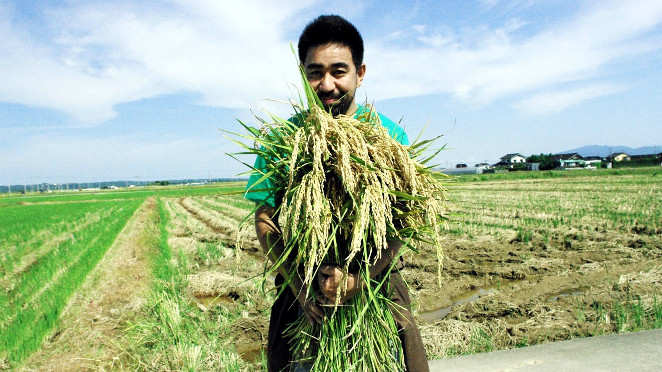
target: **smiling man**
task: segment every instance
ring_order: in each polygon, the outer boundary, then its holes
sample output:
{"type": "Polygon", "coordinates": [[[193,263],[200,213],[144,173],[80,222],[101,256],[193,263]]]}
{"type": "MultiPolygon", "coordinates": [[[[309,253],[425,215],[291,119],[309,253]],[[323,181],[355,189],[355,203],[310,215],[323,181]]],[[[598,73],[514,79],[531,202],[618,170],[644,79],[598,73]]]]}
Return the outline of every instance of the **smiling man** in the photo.
{"type": "Polygon", "coordinates": [[[358,106],[355,102],[355,93],[357,88],[361,86],[366,69],[365,64],[356,65],[349,47],[335,42],[331,42],[313,47],[307,51],[303,64],[307,79],[327,110],[335,116],[340,114],[351,115],[357,111],[358,106]]]}
{"type": "MultiPolygon", "coordinates": [[[[325,109],[334,115],[357,115],[369,108],[355,103],[356,89],[362,85],[367,66],[363,63],[363,41],[357,29],[342,17],[331,15],[319,17],[307,25],[300,37],[298,45],[298,54],[308,81],[320,99],[325,109]]],[[[321,305],[335,304],[339,286],[342,282],[342,270],[335,266],[323,266],[318,273],[317,288],[321,294],[318,298],[311,298],[306,295],[308,291],[299,278],[290,278],[290,290],[283,291],[272,305],[267,348],[268,371],[305,371],[306,367],[292,361],[289,340],[282,332],[303,313],[311,323],[324,323],[324,314],[321,305]]],[[[391,299],[398,308],[391,311],[398,325],[407,371],[428,371],[428,364],[419,331],[411,313],[411,303],[407,287],[399,272],[403,262],[398,262],[397,269],[389,274],[388,286],[391,299]]],[[[248,180],[246,198],[259,204],[255,214],[255,224],[257,236],[264,251],[273,263],[281,256],[283,249],[276,212],[282,201],[282,196],[274,196],[269,190],[273,188],[273,181],[269,179],[263,180],[259,172],[254,172],[248,180]]],[[[392,264],[401,246],[399,241],[389,241],[387,251],[370,268],[371,277],[375,277],[392,264]]],[[[348,273],[347,289],[341,293],[340,304],[344,302],[363,289],[364,284],[357,273],[348,273]]],[[[378,114],[382,126],[388,129],[390,135],[403,144],[408,145],[407,135],[399,126],[385,116],[378,114]]],[[[282,286],[285,281],[283,276],[290,272],[291,264],[287,262],[280,266],[280,273],[276,278],[276,287],[282,286]]],[[[264,169],[264,160],[258,156],[254,168],[264,169]]]]}

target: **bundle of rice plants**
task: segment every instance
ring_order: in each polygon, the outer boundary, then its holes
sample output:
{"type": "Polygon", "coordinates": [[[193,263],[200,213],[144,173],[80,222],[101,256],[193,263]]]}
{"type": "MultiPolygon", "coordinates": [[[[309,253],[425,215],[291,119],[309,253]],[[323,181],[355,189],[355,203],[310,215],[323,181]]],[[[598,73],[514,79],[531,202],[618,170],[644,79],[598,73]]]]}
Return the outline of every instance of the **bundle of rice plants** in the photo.
{"type": "Polygon", "coordinates": [[[241,136],[255,142],[255,147],[235,141],[247,150],[242,154],[253,154],[264,158],[265,168],[251,170],[261,175],[253,189],[263,189],[262,180],[270,179],[273,186],[267,190],[283,201],[278,208],[284,251],[265,272],[265,279],[288,262],[292,271],[288,277],[300,276],[308,289],[315,290],[317,273],[321,265],[331,264],[342,268],[344,282],[338,290],[338,296],[346,290],[349,271],[358,274],[365,286],[363,290],[342,305],[338,302],[327,310],[326,321],[320,325],[310,325],[303,315],[286,331],[293,339],[291,349],[296,358],[311,365],[313,370],[354,371],[403,370],[403,354],[392,312],[399,309],[389,300],[388,277],[398,257],[394,258],[391,266],[375,277],[370,275],[370,268],[383,254],[392,240],[403,242],[403,249],[416,249],[420,241],[436,246],[440,271],[443,257],[440,241],[440,230],[445,222],[447,194],[443,182],[445,175],[434,171],[426,165],[438,152],[425,157],[424,153],[434,140],[416,141],[408,147],[393,139],[380,123],[379,116],[368,106],[356,117],[341,115],[334,117],[325,110],[301,70],[305,98],[291,104],[296,114],[289,121],[270,114],[268,119],[257,118],[262,128],[252,127],[240,121],[248,133],[241,136]]]}

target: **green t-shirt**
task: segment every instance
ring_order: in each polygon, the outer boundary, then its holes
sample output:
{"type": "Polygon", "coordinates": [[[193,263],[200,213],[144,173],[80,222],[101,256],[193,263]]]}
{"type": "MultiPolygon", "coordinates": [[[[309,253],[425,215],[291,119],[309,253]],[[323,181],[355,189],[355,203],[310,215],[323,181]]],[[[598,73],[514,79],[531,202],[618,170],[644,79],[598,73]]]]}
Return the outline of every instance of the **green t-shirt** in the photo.
{"type": "MultiPolygon", "coordinates": [[[[255,184],[262,178],[262,174],[256,171],[251,173],[248,181],[244,197],[249,200],[259,203],[263,202],[273,207],[276,207],[276,198],[270,191],[274,186],[273,181],[268,177],[258,184],[255,184]]],[[[404,145],[409,145],[409,141],[406,133],[399,125],[380,113],[377,113],[383,126],[388,130],[390,136],[399,142],[404,145]]],[[[254,166],[255,169],[264,169],[266,165],[263,157],[257,156],[254,166]]],[[[355,118],[366,110],[365,106],[359,104],[355,118]]]]}

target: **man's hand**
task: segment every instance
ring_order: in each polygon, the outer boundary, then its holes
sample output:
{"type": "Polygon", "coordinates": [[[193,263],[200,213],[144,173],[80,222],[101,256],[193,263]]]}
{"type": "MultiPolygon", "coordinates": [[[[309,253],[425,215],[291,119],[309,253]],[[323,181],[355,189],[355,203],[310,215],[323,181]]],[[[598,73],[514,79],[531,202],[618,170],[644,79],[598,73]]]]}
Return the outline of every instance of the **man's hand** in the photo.
{"type": "MultiPolygon", "coordinates": [[[[321,300],[326,305],[335,305],[339,293],[339,289],[343,283],[343,274],[341,269],[336,266],[322,265],[318,271],[317,278],[321,293],[325,297],[321,300]]],[[[358,275],[349,272],[347,279],[347,288],[344,290],[340,288],[340,297],[337,302],[338,304],[342,304],[350,299],[362,289],[358,275]]]]}
{"type": "MultiPolygon", "coordinates": [[[[323,296],[320,300],[321,304],[328,305],[343,304],[363,289],[364,285],[363,281],[359,275],[354,273],[348,273],[347,282],[347,288],[341,288],[340,292],[337,290],[343,285],[343,273],[339,266],[322,265],[317,274],[317,278],[320,290],[323,296]]],[[[388,247],[374,263],[370,267],[370,279],[374,279],[378,275],[384,270],[391,265],[393,259],[397,259],[400,250],[402,246],[402,242],[394,240],[388,242],[388,247]]]]}
{"type": "Polygon", "coordinates": [[[315,323],[322,324],[325,319],[325,315],[324,311],[314,297],[307,296],[307,287],[299,282],[293,285],[296,289],[297,299],[301,307],[303,312],[310,324],[314,326],[315,323]]]}

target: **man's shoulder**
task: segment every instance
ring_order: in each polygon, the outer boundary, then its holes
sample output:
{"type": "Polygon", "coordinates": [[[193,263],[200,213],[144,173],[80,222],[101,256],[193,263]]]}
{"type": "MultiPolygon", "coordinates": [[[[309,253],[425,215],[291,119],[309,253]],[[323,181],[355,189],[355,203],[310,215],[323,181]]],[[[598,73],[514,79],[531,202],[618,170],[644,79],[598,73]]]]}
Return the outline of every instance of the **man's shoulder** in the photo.
{"type": "Polygon", "coordinates": [[[299,127],[304,120],[305,122],[305,115],[306,115],[308,111],[304,111],[306,112],[300,112],[290,117],[287,121],[298,127],[298,125],[299,127]]]}
{"type": "Polygon", "coordinates": [[[404,129],[397,123],[392,120],[388,117],[379,112],[377,112],[378,115],[383,126],[389,129],[393,128],[395,130],[399,132],[404,132],[404,129]]]}
{"type": "Polygon", "coordinates": [[[409,145],[408,137],[404,129],[400,125],[378,111],[373,108],[375,107],[359,105],[359,111],[371,110],[377,114],[380,120],[381,125],[387,129],[391,137],[395,139],[404,145],[409,145]]]}

